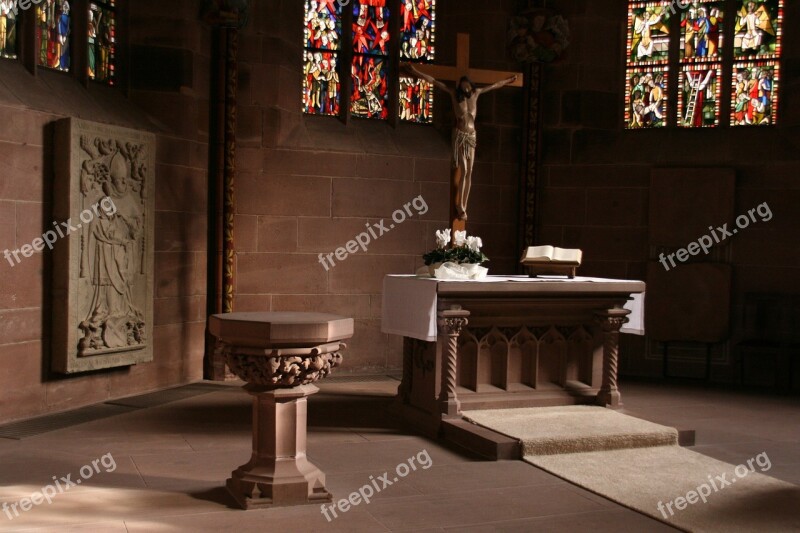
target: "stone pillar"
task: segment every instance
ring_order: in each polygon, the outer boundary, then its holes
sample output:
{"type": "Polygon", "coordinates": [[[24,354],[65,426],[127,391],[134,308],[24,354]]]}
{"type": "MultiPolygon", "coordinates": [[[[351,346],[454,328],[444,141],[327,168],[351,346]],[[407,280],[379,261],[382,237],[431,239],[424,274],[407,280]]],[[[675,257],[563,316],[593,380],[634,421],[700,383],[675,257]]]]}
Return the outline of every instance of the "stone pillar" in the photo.
{"type": "Polygon", "coordinates": [[[305,385],[288,389],[266,390],[262,387],[249,385],[244,388],[253,396],[253,452],[249,462],[235,470],[227,481],[227,488],[242,508],[247,509],[325,502],[331,501],[332,497],[325,487],[325,474],[307,460],[306,453],[307,431],[307,397],[319,391],[314,385],[305,385]]]}
{"type": "Polygon", "coordinates": [[[342,361],[341,351],[347,346],[341,341],[353,337],[354,319],[319,313],[294,313],[265,312],[261,313],[235,313],[211,315],[208,325],[209,332],[221,343],[231,372],[249,384],[244,389],[253,396],[253,452],[249,462],[235,470],[225,485],[243,509],[328,502],[333,498],[325,487],[325,475],[307,459],[307,398],[319,390],[312,384],[329,375],[342,361]]]}
{"type": "Polygon", "coordinates": [[[461,411],[456,392],[457,378],[457,362],[458,340],[463,328],[467,326],[470,313],[458,306],[438,313],[438,341],[442,348],[442,364],[441,371],[442,381],[439,401],[441,414],[446,417],[452,417],[460,415],[461,411]]]}
{"type": "Polygon", "coordinates": [[[603,371],[602,384],[596,401],[600,405],[616,408],[621,407],[621,395],[618,389],[618,351],[619,331],[628,320],[627,316],[631,311],[624,309],[610,309],[610,310],[595,314],[602,329],[603,335],[603,371]]]}

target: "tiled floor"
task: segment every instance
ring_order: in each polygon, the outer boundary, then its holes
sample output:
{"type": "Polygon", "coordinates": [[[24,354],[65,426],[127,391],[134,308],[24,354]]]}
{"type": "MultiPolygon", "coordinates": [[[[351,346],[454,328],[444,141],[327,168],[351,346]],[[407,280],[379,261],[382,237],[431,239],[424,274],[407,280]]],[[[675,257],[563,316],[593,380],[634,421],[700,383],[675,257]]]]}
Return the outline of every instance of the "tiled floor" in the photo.
{"type": "MultiPolygon", "coordinates": [[[[401,429],[385,410],[398,382],[387,381],[322,384],[322,392],[311,399],[309,410],[309,456],[328,476],[328,489],[341,499],[386,472],[390,472],[413,456],[430,457],[430,468],[413,471],[378,494],[370,504],[362,504],[328,522],[317,505],[246,512],[233,508],[233,502],[222,487],[231,470],[248,460],[250,449],[250,399],[238,386],[17,441],[0,439],[0,502],[14,503],[63,476],[80,477],[80,468],[106,455],[91,478],[12,519],[0,512],[0,531],[31,530],[57,530],[153,532],[252,531],[593,531],[667,531],[671,528],[594,495],[524,463],[479,461],[401,429]],[[112,457],[117,468],[107,473],[112,457]]],[[[698,431],[696,451],[736,464],[766,451],[773,465],[767,473],[793,483],[800,483],[800,401],[796,398],[760,396],[663,385],[627,384],[623,390],[627,413],[658,422],[698,431]]]]}

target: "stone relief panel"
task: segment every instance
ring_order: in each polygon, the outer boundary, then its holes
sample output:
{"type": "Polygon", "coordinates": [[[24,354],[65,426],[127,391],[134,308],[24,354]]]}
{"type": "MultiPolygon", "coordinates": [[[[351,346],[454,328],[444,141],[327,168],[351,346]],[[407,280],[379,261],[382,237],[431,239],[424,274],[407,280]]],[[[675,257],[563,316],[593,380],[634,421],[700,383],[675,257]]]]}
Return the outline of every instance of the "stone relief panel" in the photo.
{"type": "Polygon", "coordinates": [[[70,118],[56,123],[55,150],[54,225],[66,222],[67,234],[57,242],[54,249],[53,370],[64,373],[74,373],[152,361],[153,287],[155,138],[152,134],[70,118]]]}

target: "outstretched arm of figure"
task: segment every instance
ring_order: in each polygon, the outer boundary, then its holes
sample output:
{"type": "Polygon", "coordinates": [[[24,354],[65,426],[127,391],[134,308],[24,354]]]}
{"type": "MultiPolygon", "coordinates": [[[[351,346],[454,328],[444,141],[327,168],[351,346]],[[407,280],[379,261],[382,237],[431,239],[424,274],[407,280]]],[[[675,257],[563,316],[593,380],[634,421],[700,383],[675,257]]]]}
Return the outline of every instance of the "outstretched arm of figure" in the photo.
{"type": "Polygon", "coordinates": [[[492,85],[485,87],[476,89],[476,94],[479,95],[501,88],[512,83],[516,82],[519,77],[517,74],[505,80],[502,80],[492,85]]]}
{"type": "Polygon", "coordinates": [[[698,88],[700,90],[704,90],[708,85],[710,81],[711,75],[713,74],[713,70],[709,70],[705,78],[702,82],[698,88]]]}
{"type": "Polygon", "coordinates": [[[450,88],[444,83],[420,71],[410,63],[404,63],[403,66],[406,70],[414,75],[419,78],[424,80],[429,83],[437,87],[451,95],[454,95],[454,91],[450,88]]]}

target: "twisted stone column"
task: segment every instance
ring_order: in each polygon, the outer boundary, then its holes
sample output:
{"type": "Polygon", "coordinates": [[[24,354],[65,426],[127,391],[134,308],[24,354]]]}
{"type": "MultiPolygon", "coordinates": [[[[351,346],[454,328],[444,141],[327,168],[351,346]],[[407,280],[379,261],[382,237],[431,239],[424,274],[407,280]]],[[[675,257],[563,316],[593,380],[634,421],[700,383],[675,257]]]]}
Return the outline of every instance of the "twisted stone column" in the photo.
{"type": "Polygon", "coordinates": [[[597,399],[598,405],[613,407],[621,407],[621,395],[618,389],[618,377],[619,355],[618,342],[620,329],[628,320],[627,316],[631,311],[624,309],[613,309],[595,314],[602,329],[603,335],[603,371],[602,384],[597,399]]]}
{"type": "Polygon", "coordinates": [[[461,411],[456,392],[457,380],[457,362],[458,340],[463,328],[467,326],[470,313],[457,306],[450,310],[442,311],[438,314],[439,344],[442,348],[442,380],[440,398],[441,413],[445,416],[458,416],[461,411]]]}

